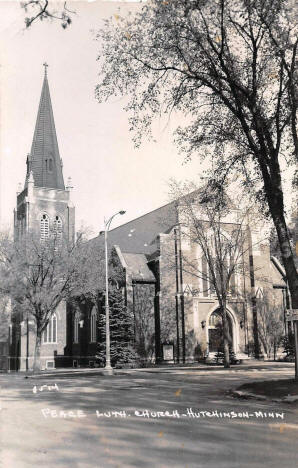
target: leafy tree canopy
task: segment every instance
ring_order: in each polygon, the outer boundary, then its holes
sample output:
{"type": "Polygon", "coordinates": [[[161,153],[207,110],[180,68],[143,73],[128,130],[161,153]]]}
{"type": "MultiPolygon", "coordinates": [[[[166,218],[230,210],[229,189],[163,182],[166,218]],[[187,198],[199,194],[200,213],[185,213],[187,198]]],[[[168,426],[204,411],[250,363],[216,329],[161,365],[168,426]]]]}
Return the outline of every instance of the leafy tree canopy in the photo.
{"type": "Polygon", "coordinates": [[[59,6],[57,9],[57,2],[52,2],[48,0],[28,0],[20,3],[22,8],[31,16],[25,16],[25,22],[27,29],[37,20],[42,21],[46,19],[55,20],[61,21],[61,25],[64,30],[72,23],[72,17],[75,13],[75,11],[71,11],[67,5],[67,1],[63,2],[63,6],[59,6]]]}
{"type": "Polygon", "coordinates": [[[298,159],[297,116],[297,70],[296,65],[297,41],[294,3],[290,0],[176,0],[168,1],[151,0],[137,13],[124,18],[116,15],[105,23],[105,27],[97,33],[102,45],[99,57],[101,70],[101,80],[96,89],[96,96],[100,102],[114,95],[130,96],[126,109],[130,114],[131,129],[135,131],[135,141],[138,146],[145,135],[151,137],[151,124],[155,117],[177,111],[186,116],[186,124],[176,129],[176,141],[180,149],[188,158],[197,153],[210,159],[210,174],[224,184],[231,171],[241,177],[245,187],[253,192],[272,218],[276,229],[289,284],[294,300],[298,304],[298,278],[284,213],[284,197],[281,174],[282,159],[286,158],[287,164],[296,164],[298,159]]]}

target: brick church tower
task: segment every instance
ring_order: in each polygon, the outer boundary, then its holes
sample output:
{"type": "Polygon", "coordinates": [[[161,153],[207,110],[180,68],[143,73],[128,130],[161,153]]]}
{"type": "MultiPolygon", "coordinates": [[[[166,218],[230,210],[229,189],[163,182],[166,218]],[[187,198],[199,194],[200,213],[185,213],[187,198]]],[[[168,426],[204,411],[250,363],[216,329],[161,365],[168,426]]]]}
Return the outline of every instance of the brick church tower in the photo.
{"type": "MultiPolygon", "coordinates": [[[[27,168],[23,190],[17,194],[17,206],[14,212],[14,235],[16,239],[29,231],[40,232],[41,239],[48,237],[52,229],[58,230],[67,240],[74,241],[75,233],[75,209],[71,201],[71,186],[65,187],[62,168],[62,161],[60,157],[47,76],[47,64],[44,64],[45,71],[40,101],[31,150],[27,157],[27,168]]],[[[63,354],[66,341],[66,305],[62,302],[50,322],[43,338],[41,349],[41,360],[43,368],[55,366],[54,355],[63,354]]],[[[24,322],[20,330],[20,341],[18,345],[19,369],[32,368],[35,342],[34,335],[25,330],[24,322]]]]}
{"type": "Polygon", "coordinates": [[[27,157],[27,170],[25,180],[24,188],[17,196],[17,208],[15,212],[14,227],[14,232],[16,238],[22,235],[23,233],[32,229],[40,229],[41,236],[47,236],[48,232],[54,224],[59,226],[68,240],[74,239],[75,229],[75,211],[72,203],[70,199],[70,187],[65,188],[62,169],[62,160],[60,157],[54,121],[46,69],[47,65],[45,63],[45,72],[37,118],[31,150],[27,157]]]}

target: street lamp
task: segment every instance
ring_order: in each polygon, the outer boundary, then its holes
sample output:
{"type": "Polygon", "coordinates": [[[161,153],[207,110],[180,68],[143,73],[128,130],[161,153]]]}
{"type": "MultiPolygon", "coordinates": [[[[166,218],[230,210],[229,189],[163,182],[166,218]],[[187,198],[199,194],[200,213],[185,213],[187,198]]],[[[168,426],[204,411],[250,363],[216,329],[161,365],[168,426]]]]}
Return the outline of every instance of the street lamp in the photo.
{"type": "Polygon", "coordinates": [[[108,373],[112,373],[111,361],[110,356],[110,329],[109,304],[109,300],[108,293],[109,295],[108,284],[108,232],[110,228],[111,223],[114,217],[119,214],[123,216],[126,212],[122,210],[112,215],[108,220],[104,220],[104,224],[105,228],[104,232],[105,234],[105,288],[106,292],[105,297],[105,306],[106,328],[106,362],[105,369],[108,373]]]}

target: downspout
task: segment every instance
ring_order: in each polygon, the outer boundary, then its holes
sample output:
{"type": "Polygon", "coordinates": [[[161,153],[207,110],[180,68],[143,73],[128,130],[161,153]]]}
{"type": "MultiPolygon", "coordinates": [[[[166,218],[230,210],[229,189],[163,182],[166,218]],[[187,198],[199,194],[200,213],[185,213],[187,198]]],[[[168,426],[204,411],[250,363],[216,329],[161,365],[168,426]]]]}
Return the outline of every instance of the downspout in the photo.
{"type": "Polygon", "coordinates": [[[246,229],[248,229],[249,239],[249,261],[250,277],[250,281],[252,296],[251,300],[252,302],[253,321],[254,339],[254,350],[255,358],[259,360],[260,354],[259,348],[258,325],[257,308],[255,292],[255,285],[254,268],[254,264],[252,250],[252,243],[251,232],[249,228],[246,229]]]}
{"type": "Polygon", "coordinates": [[[285,336],[287,336],[288,332],[287,334],[287,330],[286,313],[286,296],[285,296],[286,294],[285,289],[282,289],[283,306],[284,314],[284,324],[285,336]]]}
{"type": "Polygon", "coordinates": [[[175,297],[176,317],[176,336],[177,344],[176,353],[177,361],[179,364],[180,360],[180,346],[179,325],[179,302],[178,298],[179,292],[179,285],[178,264],[178,257],[177,236],[177,231],[178,230],[174,229],[175,252],[175,265],[176,293],[175,297]]]}
{"type": "Polygon", "coordinates": [[[247,353],[249,357],[250,355],[249,342],[248,329],[247,310],[246,288],[245,276],[244,257],[244,253],[242,248],[242,253],[243,265],[242,263],[243,269],[243,286],[244,300],[243,304],[244,314],[244,326],[245,334],[244,332],[245,340],[245,348],[247,349],[247,353]]]}
{"type": "Polygon", "coordinates": [[[134,326],[134,344],[136,344],[136,324],[135,307],[135,283],[136,282],[132,281],[132,306],[133,310],[134,326]]]}
{"type": "Polygon", "coordinates": [[[160,331],[161,327],[160,322],[160,260],[155,260],[154,270],[156,279],[155,286],[154,308],[155,322],[155,357],[156,363],[161,363],[163,358],[161,350],[161,342],[160,331]]]}
{"type": "Polygon", "coordinates": [[[183,268],[182,259],[181,236],[181,231],[179,227],[179,252],[180,272],[180,282],[181,292],[180,296],[181,308],[182,338],[182,362],[185,363],[185,318],[184,303],[183,282],[183,275],[182,266],[183,268]]]}

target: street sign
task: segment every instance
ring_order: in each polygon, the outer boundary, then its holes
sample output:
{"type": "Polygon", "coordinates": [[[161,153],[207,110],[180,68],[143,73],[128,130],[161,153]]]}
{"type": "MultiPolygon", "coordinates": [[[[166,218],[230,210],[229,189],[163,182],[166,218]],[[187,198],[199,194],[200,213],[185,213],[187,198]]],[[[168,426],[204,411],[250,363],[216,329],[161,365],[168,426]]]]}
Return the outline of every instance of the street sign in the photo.
{"type": "Polygon", "coordinates": [[[298,309],[288,309],[286,313],[286,321],[298,321],[298,309]]]}

